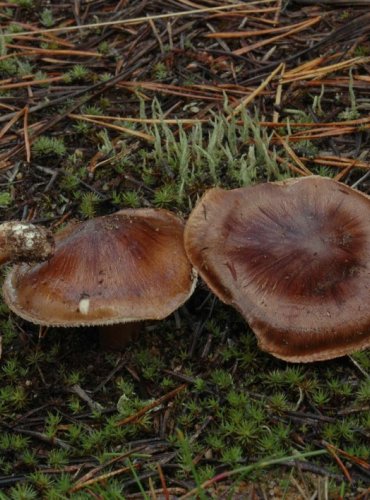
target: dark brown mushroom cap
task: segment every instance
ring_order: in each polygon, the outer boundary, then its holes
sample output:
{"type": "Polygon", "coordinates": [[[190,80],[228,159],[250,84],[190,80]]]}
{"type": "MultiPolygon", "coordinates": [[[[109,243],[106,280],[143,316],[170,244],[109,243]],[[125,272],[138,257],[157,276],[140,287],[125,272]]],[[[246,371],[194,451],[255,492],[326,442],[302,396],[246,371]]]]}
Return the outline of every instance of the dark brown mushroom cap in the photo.
{"type": "Polygon", "coordinates": [[[56,247],[54,256],[48,261],[34,266],[26,265],[15,266],[6,279],[3,290],[5,301],[14,312],[29,321],[39,324],[62,326],[98,325],[150,319],[162,319],[179,307],[193,291],[195,281],[191,266],[183,248],[183,222],[169,211],[152,209],[122,210],[112,215],[96,218],[82,223],[70,225],[56,236],[56,247]]]}
{"type": "Polygon", "coordinates": [[[368,347],[370,343],[370,199],[366,195],[333,180],[316,176],[231,190],[211,189],[203,196],[187,222],[185,230],[185,248],[192,263],[215,294],[223,301],[236,307],[246,319],[256,334],[261,348],[280,358],[293,362],[329,359],[368,347]]]}

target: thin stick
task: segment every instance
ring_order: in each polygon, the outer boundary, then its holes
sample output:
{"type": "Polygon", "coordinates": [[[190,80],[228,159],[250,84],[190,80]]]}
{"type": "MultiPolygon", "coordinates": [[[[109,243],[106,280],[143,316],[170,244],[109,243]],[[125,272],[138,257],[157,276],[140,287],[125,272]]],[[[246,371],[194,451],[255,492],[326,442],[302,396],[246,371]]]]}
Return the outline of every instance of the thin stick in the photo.
{"type": "Polygon", "coordinates": [[[276,159],[280,164],[288,166],[289,169],[298,174],[302,176],[306,176],[309,174],[307,174],[296,166],[290,162],[283,158],[278,155],[276,155],[276,159]]]}
{"type": "Polygon", "coordinates": [[[304,22],[293,25],[293,28],[289,31],[280,35],[277,35],[266,40],[261,41],[254,44],[243,47],[232,52],[237,55],[243,55],[256,49],[266,45],[271,44],[276,41],[290,36],[291,35],[304,30],[319,22],[321,19],[320,15],[314,18],[304,22]]]}
{"type": "Polygon", "coordinates": [[[121,455],[117,456],[110,460],[94,468],[81,477],[69,491],[69,493],[75,492],[82,488],[86,485],[92,483],[88,483],[94,476],[96,474],[105,468],[133,455],[131,454],[137,453],[145,449],[145,446],[140,446],[121,455]]]}
{"type": "Polygon", "coordinates": [[[145,140],[149,142],[154,142],[155,138],[151,135],[124,127],[105,122],[100,120],[84,117],[81,115],[76,115],[71,113],[67,116],[70,118],[86,121],[98,125],[125,133],[145,140]]]}
{"type": "Polygon", "coordinates": [[[283,146],[286,151],[293,160],[298,164],[302,171],[309,175],[312,175],[312,173],[303,163],[285,140],[275,131],[274,132],[275,136],[277,137],[279,141],[283,146]]]}
{"type": "Polygon", "coordinates": [[[134,414],[120,421],[116,422],[115,426],[122,426],[127,424],[139,418],[150,410],[159,406],[164,402],[175,397],[179,393],[184,390],[187,386],[187,384],[182,384],[182,385],[171,391],[140,410],[134,414]]]}
{"type": "Polygon", "coordinates": [[[29,53],[45,55],[52,55],[56,56],[60,55],[65,56],[93,57],[94,58],[98,57],[99,58],[104,56],[98,52],[92,52],[76,50],[60,49],[48,49],[12,44],[7,44],[7,48],[20,49],[25,51],[29,54],[29,53]]]}
{"type": "Polygon", "coordinates": [[[348,165],[334,177],[334,180],[339,181],[346,177],[349,172],[356,166],[356,160],[352,160],[354,161],[352,163],[348,165]]]}
{"type": "Polygon", "coordinates": [[[161,463],[157,463],[157,468],[159,475],[162,487],[164,498],[165,496],[165,500],[170,500],[170,496],[169,493],[165,479],[162,468],[160,464],[161,463]]]}
{"type": "Polygon", "coordinates": [[[263,90],[265,89],[270,82],[278,73],[282,71],[284,67],[284,63],[282,63],[255,89],[255,90],[239,103],[237,107],[231,112],[227,118],[228,122],[234,116],[236,115],[251,102],[252,102],[257,95],[263,90]]]}
{"type": "Polygon", "coordinates": [[[245,38],[249,38],[255,36],[265,35],[269,34],[286,32],[293,28],[302,26],[303,23],[301,22],[294,25],[288,25],[277,28],[272,28],[253,30],[240,31],[224,32],[215,32],[204,35],[207,38],[227,38],[234,39],[245,38]]]}
{"type": "Polygon", "coordinates": [[[28,126],[28,110],[29,108],[27,104],[24,109],[23,132],[24,130],[24,139],[26,154],[26,159],[27,163],[30,163],[31,159],[31,150],[29,137],[28,126]]]}
{"type": "Polygon", "coordinates": [[[281,103],[282,91],[283,86],[282,83],[282,79],[284,75],[285,69],[285,63],[283,63],[283,66],[281,70],[281,76],[279,80],[279,82],[277,86],[275,100],[275,109],[273,115],[273,122],[276,123],[280,120],[279,119],[280,114],[278,110],[278,109],[281,103]]]}
{"type": "MultiPolygon", "coordinates": [[[[14,38],[21,36],[37,34],[46,34],[56,32],[67,32],[107,26],[124,25],[134,25],[144,23],[150,20],[164,19],[168,18],[181,17],[185,16],[211,12],[216,12],[225,10],[245,7],[247,5],[244,3],[233,4],[207,8],[195,9],[179,12],[174,12],[130,19],[126,20],[118,20],[95,23],[91,23],[83,25],[64,27],[60,27],[30,31],[20,32],[21,33],[12,34],[13,39],[14,38]]],[[[248,3],[248,6],[257,4],[274,2],[276,0],[266,0],[260,1],[259,0],[248,3]]],[[[0,34],[0,38],[5,38],[6,34],[0,34]]]]}
{"type": "Polygon", "coordinates": [[[25,108],[22,108],[22,109],[15,113],[15,114],[4,126],[0,131],[0,137],[1,139],[12,126],[13,124],[17,122],[17,120],[21,117],[25,110],[25,108]]]}
{"type": "MultiPolygon", "coordinates": [[[[99,476],[77,485],[70,490],[70,492],[74,492],[79,490],[87,486],[89,486],[98,482],[104,481],[111,478],[116,476],[127,472],[131,470],[131,468],[127,466],[124,467],[119,469],[108,473],[103,474],[99,476]]],[[[137,468],[141,465],[137,464],[136,464],[132,466],[137,468]]]]}
{"type": "Polygon", "coordinates": [[[324,444],[324,445],[328,451],[333,457],[336,462],[342,471],[347,480],[351,485],[352,483],[352,479],[346,467],[345,466],[342,461],[336,453],[336,451],[335,447],[327,443],[324,444]]]}
{"type": "Polygon", "coordinates": [[[14,83],[8,83],[4,85],[1,85],[0,90],[7,90],[17,88],[19,88],[38,85],[42,85],[48,83],[48,84],[53,82],[62,81],[63,77],[62,76],[58,76],[58,77],[47,78],[36,80],[30,80],[14,83]]]}

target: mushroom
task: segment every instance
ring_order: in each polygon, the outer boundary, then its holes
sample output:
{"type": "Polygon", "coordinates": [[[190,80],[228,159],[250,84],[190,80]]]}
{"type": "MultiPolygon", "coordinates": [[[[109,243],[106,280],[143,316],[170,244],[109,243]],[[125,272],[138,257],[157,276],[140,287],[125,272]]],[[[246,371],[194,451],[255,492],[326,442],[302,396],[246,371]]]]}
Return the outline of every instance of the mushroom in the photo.
{"type": "Polygon", "coordinates": [[[0,265],[13,261],[20,261],[25,262],[46,260],[53,253],[54,247],[53,237],[49,231],[43,227],[28,223],[16,221],[8,221],[0,224],[0,265]]]}
{"type": "Polygon", "coordinates": [[[185,229],[185,248],[190,261],[213,292],[224,302],[232,305],[243,315],[258,338],[260,348],[279,358],[292,362],[307,362],[335,358],[370,346],[370,197],[334,180],[317,176],[301,178],[226,191],[218,188],[207,190],[190,216],[185,229]]]}
{"type": "MultiPolygon", "coordinates": [[[[194,290],[196,278],[183,246],[183,222],[169,211],[160,209],[128,209],[80,223],[71,224],[55,236],[56,246],[54,256],[47,262],[35,265],[17,265],[10,272],[5,281],[3,289],[5,301],[14,312],[25,319],[37,324],[63,327],[76,326],[110,325],[140,322],[144,320],[165,318],[186,301],[194,290]]],[[[107,347],[123,346],[130,337],[132,329],[121,325],[104,341],[107,347]]]]}

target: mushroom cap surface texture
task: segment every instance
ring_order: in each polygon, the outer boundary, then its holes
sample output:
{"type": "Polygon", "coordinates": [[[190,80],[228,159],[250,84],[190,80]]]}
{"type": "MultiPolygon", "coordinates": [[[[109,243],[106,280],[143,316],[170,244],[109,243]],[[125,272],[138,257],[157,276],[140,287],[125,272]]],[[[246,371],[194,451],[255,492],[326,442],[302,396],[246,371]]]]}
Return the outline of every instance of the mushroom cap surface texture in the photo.
{"type": "Polygon", "coordinates": [[[227,191],[217,188],[211,189],[202,197],[188,220],[185,230],[185,248],[191,262],[212,291],[224,302],[232,305],[243,315],[258,338],[260,348],[279,358],[293,362],[306,362],[335,358],[370,346],[370,197],[334,180],[317,176],[311,176],[227,191]]]}
{"type": "Polygon", "coordinates": [[[100,217],[81,223],[71,224],[55,235],[56,245],[54,256],[46,262],[35,265],[24,264],[15,266],[6,278],[3,289],[5,301],[14,312],[25,319],[38,324],[61,326],[101,325],[162,318],[166,317],[186,301],[193,291],[196,279],[184,249],[183,240],[183,221],[167,210],[157,209],[126,209],[111,215],[100,217]]]}

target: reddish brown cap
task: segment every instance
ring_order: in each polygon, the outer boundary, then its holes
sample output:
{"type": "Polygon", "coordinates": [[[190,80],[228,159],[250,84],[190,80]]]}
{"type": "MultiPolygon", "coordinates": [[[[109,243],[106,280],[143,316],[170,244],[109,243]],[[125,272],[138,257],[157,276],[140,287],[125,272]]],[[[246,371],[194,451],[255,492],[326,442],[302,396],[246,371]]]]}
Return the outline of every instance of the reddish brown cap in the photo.
{"type": "Polygon", "coordinates": [[[302,178],[227,191],[220,189],[211,189],[204,195],[191,215],[185,229],[185,248],[192,263],[213,292],[224,302],[235,306],[246,319],[257,336],[261,348],[282,359],[294,362],[305,362],[334,358],[370,346],[370,198],[365,195],[338,182],[317,176],[302,178]]]}
{"type": "Polygon", "coordinates": [[[183,247],[183,222],[169,211],[152,209],[122,210],[112,215],[96,218],[82,223],[70,225],[56,236],[55,254],[49,261],[33,266],[23,264],[14,267],[6,279],[3,290],[5,301],[15,313],[27,320],[39,324],[61,326],[95,325],[121,323],[149,319],[162,319],[179,307],[191,294],[195,285],[195,278],[183,247]]]}

